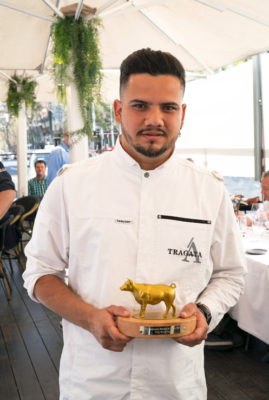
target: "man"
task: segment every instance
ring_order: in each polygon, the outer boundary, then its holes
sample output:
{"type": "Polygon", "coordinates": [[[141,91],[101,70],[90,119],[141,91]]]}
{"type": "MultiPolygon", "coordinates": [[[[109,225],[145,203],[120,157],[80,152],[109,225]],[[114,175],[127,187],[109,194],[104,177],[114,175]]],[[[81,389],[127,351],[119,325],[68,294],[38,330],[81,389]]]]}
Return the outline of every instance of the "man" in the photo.
{"type": "Polygon", "coordinates": [[[55,178],[57,173],[61,167],[65,164],[69,164],[69,147],[68,129],[66,129],[63,138],[62,143],[54,149],[51,152],[49,156],[48,163],[48,174],[47,181],[48,187],[51,183],[55,178]]]}
{"type": "Polygon", "coordinates": [[[46,165],[45,161],[41,160],[36,160],[35,165],[36,177],[31,179],[28,183],[28,195],[33,195],[44,196],[46,191],[48,187],[47,182],[47,178],[45,174],[46,172],[46,165]]]}
{"type": "MultiPolygon", "coordinates": [[[[63,317],[64,344],[60,373],[60,400],[81,399],[139,400],[152,399],[206,400],[206,388],[203,364],[203,343],[209,328],[213,329],[228,308],[237,302],[244,286],[245,260],[239,231],[236,225],[229,196],[221,182],[207,171],[177,156],[173,150],[185,117],[186,106],[183,102],[185,71],[177,59],[168,53],[143,49],[132,54],[121,64],[120,99],[114,102],[115,120],[121,124],[123,133],[112,152],[73,165],[64,171],[51,186],[39,210],[33,237],[26,251],[28,263],[24,277],[30,298],[43,303],[63,317]],[[129,312],[141,309],[130,293],[121,292],[119,288],[128,277],[138,283],[163,284],[176,283],[176,306],[182,317],[197,316],[197,326],[194,333],[186,337],[175,339],[132,339],[120,334],[116,324],[117,316],[129,317],[129,312]],[[63,282],[66,265],[69,269],[69,288],[63,282]],[[201,312],[197,306],[198,301],[203,304],[201,312]],[[40,242],[39,237],[46,238],[46,244],[40,242]]],[[[165,309],[163,302],[158,307],[165,309]]]]}

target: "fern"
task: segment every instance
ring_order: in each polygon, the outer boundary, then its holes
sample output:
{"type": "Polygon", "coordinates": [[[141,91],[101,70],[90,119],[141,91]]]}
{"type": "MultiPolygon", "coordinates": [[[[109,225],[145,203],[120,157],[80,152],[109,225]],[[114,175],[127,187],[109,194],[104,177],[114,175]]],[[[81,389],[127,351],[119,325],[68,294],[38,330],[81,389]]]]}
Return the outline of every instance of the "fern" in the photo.
{"type": "Polygon", "coordinates": [[[14,75],[11,78],[18,83],[17,84],[10,80],[9,81],[8,95],[6,101],[8,109],[9,114],[15,117],[19,117],[19,111],[22,101],[26,101],[25,102],[26,107],[31,107],[33,113],[37,112],[36,111],[36,104],[35,89],[38,83],[34,82],[30,82],[31,77],[26,77],[21,81],[21,76],[14,75]]]}
{"type": "Polygon", "coordinates": [[[101,97],[101,87],[103,76],[101,72],[102,66],[100,53],[99,34],[98,29],[101,25],[101,21],[97,19],[87,22],[80,18],[76,21],[73,16],[69,18],[60,19],[53,25],[52,32],[52,45],[53,65],[52,72],[58,99],[61,102],[66,101],[66,83],[73,82],[77,89],[79,108],[84,124],[84,128],[73,132],[69,132],[69,135],[77,135],[76,142],[85,134],[91,137],[92,133],[92,128],[89,115],[92,103],[97,103],[102,104],[101,97]]]}

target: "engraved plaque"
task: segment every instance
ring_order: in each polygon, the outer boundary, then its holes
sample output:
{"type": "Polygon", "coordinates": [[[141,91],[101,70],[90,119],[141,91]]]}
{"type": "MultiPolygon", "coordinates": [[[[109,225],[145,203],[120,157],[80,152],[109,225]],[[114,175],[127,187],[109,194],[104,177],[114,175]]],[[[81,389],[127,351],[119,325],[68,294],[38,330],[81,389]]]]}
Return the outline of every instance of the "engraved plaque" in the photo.
{"type": "Polygon", "coordinates": [[[172,334],[170,335],[184,333],[185,331],[185,325],[178,325],[176,326],[156,326],[152,327],[146,326],[140,326],[140,328],[139,333],[142,335],[154,336],[155,335],[167,335],[172,334]]]}

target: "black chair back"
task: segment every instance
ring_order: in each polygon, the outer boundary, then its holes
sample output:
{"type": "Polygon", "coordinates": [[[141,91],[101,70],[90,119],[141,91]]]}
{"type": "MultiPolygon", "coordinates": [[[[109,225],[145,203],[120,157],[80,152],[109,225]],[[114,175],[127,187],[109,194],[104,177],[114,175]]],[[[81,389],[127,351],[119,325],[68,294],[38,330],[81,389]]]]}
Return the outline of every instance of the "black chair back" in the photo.
{"type": "Polygon", "coordinates": [[[5,221],[0,224],[0,256],[1,256],[4,244],[6,228],[10,223],[13,220],[14,216],[12,215],[10,215],[5,221]]]}
{"type": "MultiPolygon", "coordinates": [[[[21,217],[25,212],[25,208],[21,205],[15,205],[10,207],[9,212],[11,214],[15,217],[21,217]]],[[[20,219],[20,218],[18,218],[14,223],[19,229],[20,219]]]]}
{"type": "MultiPolygon", "coordinates": [[[[23,206],[25,210],[24,214],[26,214],[32,210],[35,206],[40,204],[40,196],[36,196],[32,195],[33,196],[26,196],[18,199],[14,201],[14,204],[23,206]]],[[[31,215],[26,216],[24,220],[30,222],[34,222],[36,216],[37,210],[30,214],[31,215]]]]}

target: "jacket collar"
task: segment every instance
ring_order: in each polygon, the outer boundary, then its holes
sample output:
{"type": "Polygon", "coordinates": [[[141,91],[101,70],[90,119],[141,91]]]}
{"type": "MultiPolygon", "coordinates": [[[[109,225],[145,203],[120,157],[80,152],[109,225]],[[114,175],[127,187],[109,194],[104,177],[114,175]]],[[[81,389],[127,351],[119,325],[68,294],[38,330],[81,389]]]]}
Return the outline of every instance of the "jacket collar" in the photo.
{"type": "MultiPolygon", "coordinates": [[[[113,152],[113,156],[122,164],[125,164],[126,167],[135,173],[142,174],[140,173],[146,172],[140,168],[140,166],[137,161],[136,161],[125,151],[121,145],[120,140],[121,136],[120,134],[117,140],[115,148],[113,152]]],[[[149,171],[155,175],[159,175],[169,170],[175,166],[178,158],[174,150],[173,152],[169,159],[167,160],[161,165],[155,169],[151,171],[149,171]]]]}

